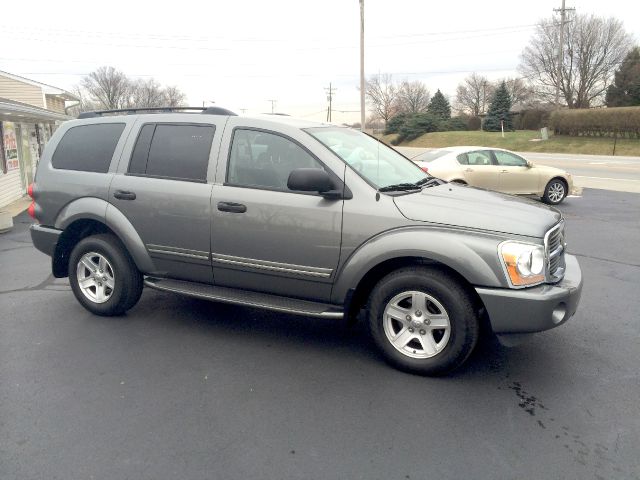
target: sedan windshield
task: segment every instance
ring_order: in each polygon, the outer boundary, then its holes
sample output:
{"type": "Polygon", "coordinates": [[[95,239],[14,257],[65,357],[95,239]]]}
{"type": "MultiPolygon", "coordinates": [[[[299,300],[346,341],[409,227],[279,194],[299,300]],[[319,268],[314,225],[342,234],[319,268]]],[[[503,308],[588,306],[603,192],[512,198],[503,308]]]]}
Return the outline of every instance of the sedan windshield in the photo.
{"type": "Polygon", "coordinates": [[[342,127],[318,127],[305,130],[330,149],[373,186],[384,191],[419,189],[431,177],[426,174],[414,163],[401,155],[393,149],[371,137],[358,131],[342,127]]]}

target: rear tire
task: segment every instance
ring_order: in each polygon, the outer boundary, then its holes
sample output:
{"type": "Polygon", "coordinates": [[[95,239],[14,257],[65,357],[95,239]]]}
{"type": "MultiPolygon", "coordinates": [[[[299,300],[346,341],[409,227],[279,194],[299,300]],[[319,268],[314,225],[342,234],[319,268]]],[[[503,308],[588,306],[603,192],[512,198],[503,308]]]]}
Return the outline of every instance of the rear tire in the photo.
{"type": "Polygon", "coordinates": [[[408,267],[393,272],[382,279],[376,286],[371,294],[369,306],[369,326],[373,339],[388,363],[401,370],[415,374],[436,376],[451,372],[465,361],[474,349],[479,335],[479,321],[471,296],[452,275],[438,268],[418,267],[408,267]]]}
{"type": "Polygon", "coordinates": [[[544,194],[542,198],[543,202],[552,205],[556,205],[562,202],[568,193],[568,187],[566,183],[563,179],[558,178],[554,178],[548,182],[545,188],[544,194]]]}
{"type": "Polygon", "coordinates": [[[111,316],[120,315],[135,305],[141,296],[143,285],[143,278],[121,241],[112,234],[101,234],[84,238],[72,250],[69,261],[69,280],[73,293],[81,305],[94,314],[104,316],[111,316]]]}

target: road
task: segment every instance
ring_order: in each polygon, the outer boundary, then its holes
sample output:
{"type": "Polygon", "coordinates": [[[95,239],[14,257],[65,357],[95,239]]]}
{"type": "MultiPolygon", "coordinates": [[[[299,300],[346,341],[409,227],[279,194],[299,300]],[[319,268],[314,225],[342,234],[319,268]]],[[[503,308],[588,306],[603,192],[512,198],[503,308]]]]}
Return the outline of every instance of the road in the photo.
{"type": "Polygon", "coordinates": [[[520,347],[509,349],[485,340],[462,369],[447,378],[423,378],[398,372],[383,363],[361,325],[349,331],[332,321],[296,317],[207,302],[146,290],[138,306],[119,319],[92,316],[75,301],[66,281],[51,278],[49,259],[33,249],[27,233],[28,216],[18,217],[15,230],[0,236],[0,479],[5,480],[44,479],[230,479],[459,479],[463,478],[538,479],[640,479],[640,341],[640,264],[638,255],[640,195],[587,189],[582,198],[569,198],[560,207],[567,219],[569,250],[578,255],[585,279],[582,301],[576,316],[563,326],[539,335],[520,347]]]}
{"type": "MultiPolygon", "coordinates": [[[[588,188],[602,189],[626,192],[640,193],[640,157],[603,156],[599,155],[553,154],[526,152],[519,152],[519,154],[535,163],[564,169],[571,173],[577,186],[588,188]]],[[[420,153],[433,149],[410,147],[395,147],[411,159],[420,153]]]]}

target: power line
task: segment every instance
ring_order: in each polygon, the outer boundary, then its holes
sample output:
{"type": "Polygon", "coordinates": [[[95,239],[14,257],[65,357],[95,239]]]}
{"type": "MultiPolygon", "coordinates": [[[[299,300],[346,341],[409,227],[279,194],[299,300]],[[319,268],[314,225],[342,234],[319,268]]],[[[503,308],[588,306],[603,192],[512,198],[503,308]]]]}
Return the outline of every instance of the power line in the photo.
{"type": "MultiPolygon", "coordinates": [[[[226,36],[198,36],[175,34],[140,33],[86,30],[73,30],[44,27],[38,27],[38,32],[34,32],[33,28],[27,28],[6,24],[0,24],[0,31],[8,33],[12,32],[32,34],[41,32],[46,39],[53,37],[80,37],[84,40],[88,37],[106,37],[111,40],[116,36],[120,38],[128,38],[146,40],[158,40],[198,42],[228,40],[235,42],[276,42],[289,43],[287,38],[278,39],[271,37],[236,37],[230,38],[226,36]]],[[[473,29],[429,32],[388,35],[371,35],[375,39],[404,38],[413,37],[436,36],[483,32],[498,32],[508,30],[532,28],[537,24],[523,24],[510,26],[473,29]]],[[[308,39],[312,41],[326,43],[326,37],[308,39]]]]}
{"type": "Polygon", "coordinates": [[[390,35],[386,36],[375,36],[375,38],[397,38],[414,37],[427,36],[446,35],[450,34],[473,33],[479,32],[498,31],[505,30],[522,29],[526,29],[531,28],[536,26],[536,24],[525,24],[523,25],[515,25],[504,27],[500,27],[481,29],[464,30],[450,31],[431,32],[415,34],[390,35]]]}
{"type": "MultiPolygon", "coordinates": [[[[235,50],[230,47],[220,47],[198,46],[191,45],[187,46],[167,45],[154,45],[148,44],[144,45],[127,43],[110,43],[109,45],[99,42],[90,42],[85,39],[82,42],[83,46],[93,46],[119,48],[158,49],[210,51],[228,52],[235,50]]],[[[492,33],[426,40],[377,44],[369,44],[366,48],[386,48],[398,46],[415,45],[421,45],[452,41],[457,40],[463,40],[493,36],[507,35],[524,31],[523,29],[516,29],[508,31],[499,31],[492,33]]],[[[354,49],[359,48],[355,45],[337,45],[333,46],[323,45],[321,46],[308,46],[291,49],[294,51],[301,52],[307,52],[311,50],[331,50],[354,49]]],[[[78,39],[64,39],[29,37],[21,36],[20,41],[31,41],[51,43],[63,43],[77,45],[78,39]]],[[[0,32],[0,36],[6,32],[0,32]]],[[[13,37],[8,36],[10,40],[13,37]]]]}
{"type": "MultiPolygon", "coordinates": [[[[406,75],[409,76],[418,76],[450,74],[460,73],[483,72],[499,72],[513,70],[517,68],[513,66],[504,66],[506,67],[488,68],[478,68],[455,70],[441,70],[425,71],[403,72],[386,72],[398,76],[406,75]]],[[[91,72],[19,72],[20,75],[54,75],[85,76],[91,72]]],[[[279,78],[284,75],[269,74],[254,74],[252,75],[215,75],[220,78],[237,78],[241,76],[243,78],[279,78]]],[[[166,75],[166,72],[162,73],[161,72],[151,73],[137,74],[128,73],[129,76],[138,77],[148,77],[166,75]]],[[[208,77],[213,74],[207,73],[182,73],[181,76],[186,77],[208,77]]],[[[309,77],[314,78],[318,76],[318,73],[310,73],[306,74],[299,74],[285,75],[288,78],[309,77]]],[[[335,74],[334,76],[348,79],[357,78],[359,75],[349,74],[335,74]]]]}

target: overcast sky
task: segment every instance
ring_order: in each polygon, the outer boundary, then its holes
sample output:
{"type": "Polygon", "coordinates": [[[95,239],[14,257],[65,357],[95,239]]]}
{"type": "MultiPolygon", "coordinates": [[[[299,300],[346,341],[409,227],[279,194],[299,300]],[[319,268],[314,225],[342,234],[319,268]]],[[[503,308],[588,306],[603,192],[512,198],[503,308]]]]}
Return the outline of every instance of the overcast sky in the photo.
{"type": "MultiPolygon", "coordinates": [[[[359,0],[303,0],[175,2],[114,1],[105,2],[33,1],[3,1],[0,10],[0,69],[70,90],[87,73],[103,65],[111,65],[134,77],[152,76],[164,84],[178,85],[187,95],[191,106],[213,101],[217,105],[251,114],[271,111],[270,99],[276,100],[275,110],[316,120],[324,120],[327,104],[325,89],[331,81],[335,90],[333,122],[359,122],[359,0]]],[[[467,0],[433,2],[424,0],[365,0],[365,74],[391,73],[395,80],[422,80],[433,94],[438,88],[453,98],[456,85],[473,70],[493,79],[516,75],[520,54],[530,38],[535,22],[552,14],[562,0],[515,1],[467,0]]],[[[567,0],[567,7],[575,7],[578,12],[619,17],[638,42],[640,35],[640,2],[632,0],[567,0]]]]}

